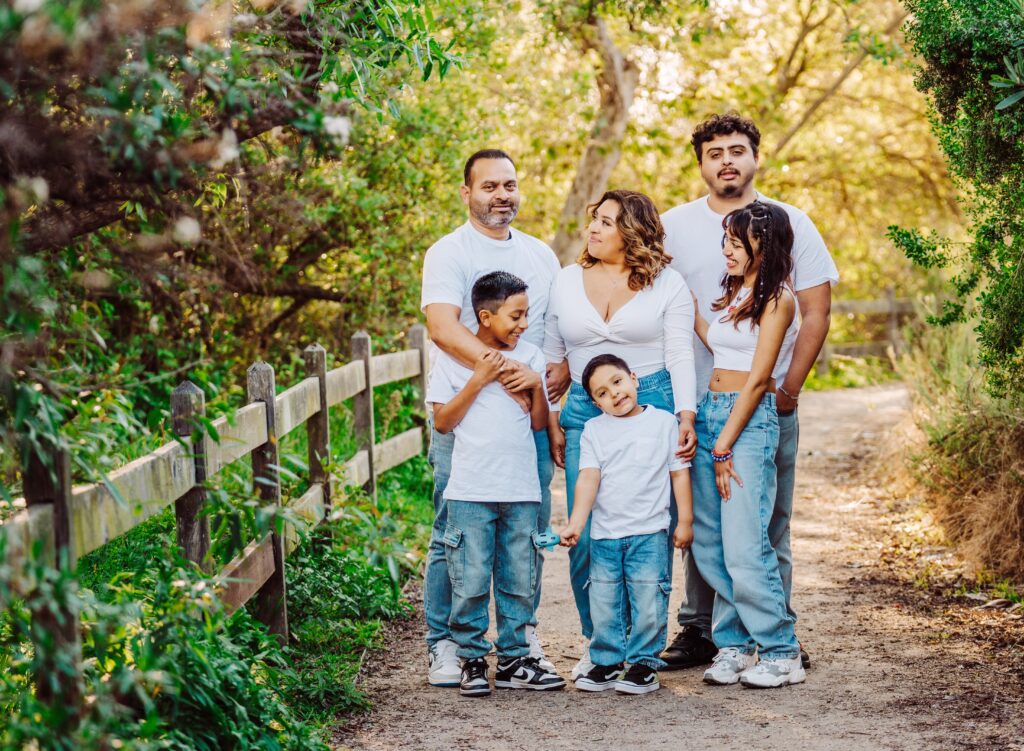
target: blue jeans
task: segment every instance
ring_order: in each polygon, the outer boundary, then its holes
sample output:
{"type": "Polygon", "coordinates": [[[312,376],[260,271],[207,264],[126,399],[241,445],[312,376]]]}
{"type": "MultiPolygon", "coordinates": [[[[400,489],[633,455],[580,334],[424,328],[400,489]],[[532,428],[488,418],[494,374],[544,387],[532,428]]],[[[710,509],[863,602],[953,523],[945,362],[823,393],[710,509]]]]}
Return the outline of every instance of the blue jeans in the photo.
{"type": "Polygon", "coordinates": [[[594,627],[589,656],[594,664],[608,666],[625,662],[645,665],[658,671],[666,664],[658,657],[666,645],[667,627],[667,611],[671,586],[668,564],[671,557],[667,533],[663,532],[612,539],[591,539],[590,544],[590,567],[589,598],[594,627]]]}
{"type": "MultiPolygon", "coordinates": [[[[447,519],[446,502],[443,495],[450,476],[454,437],[454,433],[442,434],[433,429],[433,423],[430,419],[430,443],[428,451],[428,460],[434,471],[433,503],[435,514],[430,543],[427,553],[424,577],[424,606],[427,629],[426,640],[428,647],[443,639],[451,639],[449,624],[452,596],[443,540],[447,519]]],[[[534,431],[541,491],[541,504],[536,504],[538,512],[537,528],[542,531],[549,527],[551,502],[550,485],[554,468],[550,455],[549,443],[546,430],[534,431]]],[[[541,594],[540,582],[543,565],[543,551],[535,549],[538,584],[535,595],[534,608],[539,607],[541,594]]],[[[528,621],[532,626],[537,624],[535,612],[528,621]]]]}
{"type": "MultiPolygon", "coordinates": [[[[777,484],[775,503],[769,527],[769,538],[778,558],[779,569],[786,595],[787,610],[794,621],[798,618],[791,605],[792,591],[792,557],[790,537],[790,528],[794,505],[795,478],[799,436],[798,411],[778,414],[779,432],[779,445],[775,457],[777,484]]],[[[701,629],[705,637],[710,639],[714,592],[701,577],[694,562],[691,550],[684,550],[682,560],[683,572],[683,598],[677,614],[677,620],[680,626],[694,625],[701,629]]]]}
{"type": "Polygon", "coordinates": [[[771,543],[769,531],[777,490],[775,457],[779,440],[779,428],[774,394],[765,394],[733,446],[733,466],[743,482],[743,487],[731,480],[731,499],[723,502],[717,490],[714,464],[710,453],[736,402],[739,393],[709,392],[698,407],[696,426],[698,438],[698,450],[692,472],[695,491],[693,554],[702,577],[715,591],[712,621],[712,636],[718,649],[733,647],[751,655],[757,649],[764,658],[794,658],[800,653],[794,631],[794,620],[788,611],[777,555],[771,543]]]}
{"type": "MultiPolygon", "coordinates": [[[[559,418],[560,424],[565,433],[565,469],[568,512],[571,516],[574,502],[574,490],[579,473],[580,441],[585,423],[601,413],[582,386],[573,381],[559,418]]],[[[590,573],[590,522],[589,518],[576,545],[569,549],[571,585],[580,620],[582,635],[589,640],[593,634],[593,623],[589,598],[585,589],[590,573]]],[[[673,413],[674,401],[670,377],[666,369],[652,374],[639,378],[638,399],[639,404],[652,406],[673,413]]],[[[670,526],[666,544],[668,555],[668,571],[670,580],[673,560],[671,538],[676,524],[677,512],[674,497],[670,502],[670,526]]]]}
{"type": "Polygon", "coordinates": [[[534,539],[536,528],[538,503],[522,502],[480,502],[447,500],[448,519],[443,539],[451,588],[450,633],[458,646],[457,655],[464,659],[484,657],[493,646],[486,636],[489,624],[488,608],[493,580],[497,633],[496,647],[499,658],[516,658],[530,653],[525,629],[534,612],[534,597],[537,572],[534,539]]]}

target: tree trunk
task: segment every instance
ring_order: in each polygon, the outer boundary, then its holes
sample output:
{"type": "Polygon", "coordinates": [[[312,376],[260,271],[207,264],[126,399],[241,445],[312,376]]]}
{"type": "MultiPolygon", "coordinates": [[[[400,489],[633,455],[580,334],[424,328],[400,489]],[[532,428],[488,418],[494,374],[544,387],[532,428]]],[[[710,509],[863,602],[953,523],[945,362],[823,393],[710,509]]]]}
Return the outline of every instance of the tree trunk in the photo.
{"type": "Polygon", "coordinates": [[[587,146],[582,156],[572,185],[560,215],[559,222],[551,247],[564,265],[573,261],[583,241],[583,232],[586,225],[585,213],[587,205],[597,199],[606,188],[611,173],[621,158],[620,146],[629,120],[629,112],[639,79],[639,67],[616,47],[603,21],[594,16],[582,29],[582,43],[584,51],[594,50],[601,56],[602,66],[598,78],[600,97],[600,109],[587,146]]]}

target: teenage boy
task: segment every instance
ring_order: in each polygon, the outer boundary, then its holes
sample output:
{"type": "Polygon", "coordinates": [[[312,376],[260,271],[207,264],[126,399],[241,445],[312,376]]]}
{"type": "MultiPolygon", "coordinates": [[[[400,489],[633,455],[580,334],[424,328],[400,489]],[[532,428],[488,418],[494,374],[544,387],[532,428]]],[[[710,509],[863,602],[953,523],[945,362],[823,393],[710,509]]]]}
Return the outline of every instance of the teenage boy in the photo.
{"type": "Polygon", "coordinates": [[[671,587],[667,538],[670,519],[669,506],[673,490],[679,515],[673,538],[674,547],[688,548],[693,539],[693,519],[689,464],[677,457],[679,428],[674,415],[650,406],[639,406],[637,399],[638,380],[624,361],[616,355],[606,354],[593,358],[582,371],[582,385],[603,413],[585,423],[580,446],[580,471],[575,490],[575,504],[567,526],[560,532],[561,544],[572,547],[579,540],[592,509],[589,596],[594,631],[589,650],[593,667],[575,681],[577,689],[594,692],[612,689],[624,694],[644,694],[660,689],[657,671],[665,665],[658,655],[665,647],[667,632],[667,609],[671,587]],[[623,674],[623,662],[630,664],[623,674]]]}
{"type": "MultiPolygon", "coordinates": [[[[552,250],[543,242],[511,227],[521,205],[516,169],[511,157],[502,150],[490,149],[475,152],[465,163],[460,193],[468,214],[468,222],[439,240],[428,251],[424,259],[421,303],[432,342],[443,352],[471,368],[488,349],[475,334],[479,326],[470,300],[474,282],[490,271],[505,270],[524,280],[530,288],[530,326],[522,338],[540,348],[543,343],[544,320],[550,286],[560,266],[552,250]]],[[[449,625],[451,594],[443,541],[447,515],[444,491],[450,475],[454,437],[432,429],[428,457],[434,472],[434,522],[424,577],[424,607],[427,627],[428,681],[433,686],[459,686],[461,673],[449,625]]],[[[524,403],[526,394],[536,386],[531,370],[497,350],[491,350],[502,367],[498,380],[509,398],[524,403]]],[[[550,519],[550,485],[553,469],[546,429],[533,432],[541,491],[537,527],[546,530],[550,519]]],[[[536,631],[536,612],[532,613],[527,631],[532,653],[550,669],[536,631]]],[[[538,583],[544,556],[537,550],[538,583]]],[[[533,610],[540,604],[541,586],[537,587],[533,610]]]]}
{"type": "MultiPolygon", "coordinates": [[[[802,210],[759,194],[753,184],[759,165],[760,132],[753,122],[734,113],[712,116],[696,127],[691,138],[700,171],[710,194],[669,210],[661,217],[666,233],[665,249],[674,257],[671,266],[681,274],[697,298],[701,314],[709,321],[714,313],[710,306],[721,294],[720,282],[725,272],[722,221],[725,215],[756,200],[776,203],[788,213],[794,233],[792,286],[796,293],[801,324],[790,362],[780,364],[784,372],[777,379],[776,397],[781,438],[775,458],[778,474],[777,492],[769,530],[770,541],[777,554],[789,614],[796,619],[791,603],[792,585],[792,559],[790,537],[798,437],[797,401],[805,380],[827,336],[830,323],[831,289],[839,280],[838,271],[817,228],[802,210]]],[[[682,629],[662,656],[669,670],[709,664],[717,651],[710,638],[714,592],[701,578],[689,552],[683,554],[684,592],[677,619],[682,629]]],[[[713,356],[696,337],[694,345],[698,403],[706,392],[713,368],[713,356]]],[[[807,653],[800,649],[804,667],[810,666],[807,653]]]]}
{"type": "Polygon", "coordinates": [[[490,695],[485,656],[493,645],[487,640],[489,598],[493,579],[497,634],[496,688],[547,690],[564,688],[566,682],[531,656],[526,629],[533,612],[533,599],[538,572],[534,545],[541,494],[533,432],[547,425],[548,404],[541,376],[546,363],[540,348],[521,339],[527,330],[529,302],[526,282],[507,272],[497,271],[482,276],[472,287],[472,303],[479,325],[476,336],[486,349],[471,369],[442,353],[434,364],[426,398],[433,407],[434,428],[442,434],[455,433],[451,472],[443,494],[448,508],[443,540],[452,594],[449,628],[462,661],[460,693],[466,696],[490,695]],[[534,372],[526,413],[496,382],[505,361],[514,360],[534,372]]]}

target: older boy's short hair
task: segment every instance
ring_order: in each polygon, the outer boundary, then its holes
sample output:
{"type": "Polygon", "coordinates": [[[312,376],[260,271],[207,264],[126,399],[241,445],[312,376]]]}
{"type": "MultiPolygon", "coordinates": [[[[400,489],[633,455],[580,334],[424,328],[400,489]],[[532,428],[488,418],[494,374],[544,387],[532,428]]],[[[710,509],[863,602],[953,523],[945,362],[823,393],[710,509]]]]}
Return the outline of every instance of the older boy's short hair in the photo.
{"type": "Polygon", "coordinates": [[[629,366],[623,359],[616,355],[608,353],[596,356],[589,361],[585,367],[582,374],[581,379],[582,384],[588,395],[593,398],[590,386],[590,381],[597,368],[606,365],[610,365],[619,369],[628,374],[632,372],[629,366]]]}
{"type": "Polygon", "coordinates": [[[482,276],[474,283],[471,293],[471,301],[474,312],[478,321],[480,320],[480,311],[485,309],[492,313],[496,312],[504,303],[511,296],[525,292],[528,286],[523,280],[513,274],[503,271],[494,271],[482,276]]]}
{"type": "Polygon", "coordinates": [[[691,142],[695,152],[698,163],[702,162],[702,146],[717,137],[737,133],[747,136],[755,158],[758,153],[761,136],[759,130],[753,121],[734,112],[728,112],[721,115],[713,115],[697,125],[693,132],[691,142]]]}

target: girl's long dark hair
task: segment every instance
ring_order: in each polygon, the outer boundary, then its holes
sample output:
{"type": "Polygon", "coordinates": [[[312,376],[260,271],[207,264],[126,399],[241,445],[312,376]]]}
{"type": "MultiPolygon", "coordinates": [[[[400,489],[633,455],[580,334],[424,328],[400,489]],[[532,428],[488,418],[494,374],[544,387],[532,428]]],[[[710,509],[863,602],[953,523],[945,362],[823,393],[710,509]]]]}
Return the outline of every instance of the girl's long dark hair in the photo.
{"type": "MultiPolygon", "coordinates": [[[[730,314],[737,328],[740,321],[750,319],[752,326],[758,322],[770,302],[777,303],[792,272],[793,266],[792,250],[794,242],[794,234],[787,212],[778,205],[757,200],[742,208],[730,212],[723,220],[723,228],[727,235],[739,239],[748,254],[747,272],[756,258],[751,236],[758,241],[760,262],[751,295],[747,298],[730,314]]],[[[723,295],[713,303],[712,310],[718,311],[725,309],[735,297],[744,281],[743,276],[731,276],[726,273],[721,282],[723,295]]]]}

